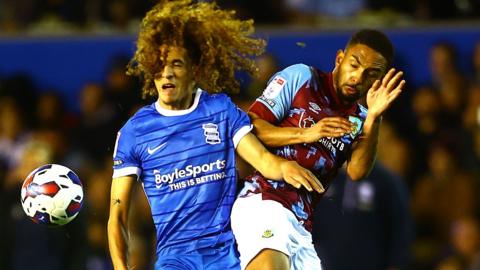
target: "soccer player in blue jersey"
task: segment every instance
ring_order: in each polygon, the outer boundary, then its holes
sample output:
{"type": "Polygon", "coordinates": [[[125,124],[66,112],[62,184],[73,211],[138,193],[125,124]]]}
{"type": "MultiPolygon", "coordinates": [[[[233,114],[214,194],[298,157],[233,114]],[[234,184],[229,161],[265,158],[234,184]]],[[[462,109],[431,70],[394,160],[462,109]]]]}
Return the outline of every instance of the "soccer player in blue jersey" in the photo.
{"type": "MultiPolygon", "coordinates": [[[[326,189],[340,167],[346,162],[346,171],[352,180],[358,180],[368,175],[374,163],[380,122],[382,115],[403,90],[405,83],[402,79],[403,73],[391,68],[394,51],[391,41],[382,33],[375,30],[362,30],[353,35],[345,49],[337,52],[334,71],[326,73],[310,66],[299,64],[288,67],[274,75],[261,96],[254,102],[249,111],[257,137],[276,154],[290,160],[295,160],[301,165],[312,170],[326,189]],[[365,96],[368,110],[357,102],[365,96]]],[[[313,206],[318,198],[317,194],[304,189],[297,189],[285,182],[273,181],[259,171],[247,178],[246,184],[232,208],[232,228],[238,243],[242,268],[251,270],[258,269],[293,270],[310,269],[321,269],[321,264],[313,246],[311,232],[313,206]]]]}
{"type": "Polygon", "coordinates": [[[145,96],[155,96],[157,101],[140,109],[119,131],[114,152],[114,170],[111,191],[110,215],[108,225],[109,247],[115,270],[127,269],[128,231],[128,212],[133,184],[139,178],[147,196],[156,229],[156,260],[155,269],[240,269],[239,260],[235,249],[233,233],[230,228],[230,213],[236,194],[235,151],[243,158],[270,179],[283,180],[298,188],[303,187],[323,193],[323,189],[313,174],[292,161],[288,161],[269,153],[250,131],[252,127],[248,115],[237,108],[225,94],[212,94],[208,92],[222,92],[239,88],[234,76],[235,69],[254,70],[253,60],[245,55],[259,55],[263,50],[265,41],[249,37],[253,30],[253,22],[234,19],[232,12],[220,10],[214,3],[193,3],[189,0],[162,2],[149,11],[143,20],[135,54],[129,65],[128,73],[142,77],[144,83],[143,92],[145,96]]]}

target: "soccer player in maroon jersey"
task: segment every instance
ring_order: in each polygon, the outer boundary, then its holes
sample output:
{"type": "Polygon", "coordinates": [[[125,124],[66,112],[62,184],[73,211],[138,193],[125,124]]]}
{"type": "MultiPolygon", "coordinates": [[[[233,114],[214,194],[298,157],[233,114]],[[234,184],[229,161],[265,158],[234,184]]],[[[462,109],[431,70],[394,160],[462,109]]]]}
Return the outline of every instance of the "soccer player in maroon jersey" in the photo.
{"type": "MultiPolygon", "coordinates": [[[[403,72],[391,68],[394,52],[393,45],[385,34],[375,30],[361,30],[352,36],[345,49],[337,52],[333,72],[323,72],[313,67],[302,64],[290,66],[274,75],[263,93],[251,106],[249,114],[253,121],[255,133],[275,154],[294,161],[313,171],[326,189],[339,168],[346,162],[346,171],[352,180],[358,180],[368,175],[374,163],[380,122],[382,115],[403,90],[405,82],[402,78],[403,72]],[[368,110],[357,102],[365,96],[368,110]]],[[[312,207],[319,194],[302,189],[297,189],[284,182],[274,182],[257,172],[246,178],[245,186],[234,204],[232,212],[232,228],[237,239],[242,269],[321,269],[321,264],[313,246],[310,232],[312,227],[312,207]]]]}

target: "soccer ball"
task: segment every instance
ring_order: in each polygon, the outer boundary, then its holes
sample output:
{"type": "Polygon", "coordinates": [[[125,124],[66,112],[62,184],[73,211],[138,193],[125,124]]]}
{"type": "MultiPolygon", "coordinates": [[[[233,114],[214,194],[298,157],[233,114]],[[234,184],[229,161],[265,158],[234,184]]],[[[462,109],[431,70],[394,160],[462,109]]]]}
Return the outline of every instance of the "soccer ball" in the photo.
{"type": "Polygon", "coordinates": [[[57,226],[66,224],[73,220],[78,214],[82,207],[83,201],[83,190],[82,185],[77,175],[71,170],[65,166],[54,164],[48,164],[40,167],[31,172],[25,180],[21,189],[21,202],[23,209],[28,217],[36,223],[57,226]]]}

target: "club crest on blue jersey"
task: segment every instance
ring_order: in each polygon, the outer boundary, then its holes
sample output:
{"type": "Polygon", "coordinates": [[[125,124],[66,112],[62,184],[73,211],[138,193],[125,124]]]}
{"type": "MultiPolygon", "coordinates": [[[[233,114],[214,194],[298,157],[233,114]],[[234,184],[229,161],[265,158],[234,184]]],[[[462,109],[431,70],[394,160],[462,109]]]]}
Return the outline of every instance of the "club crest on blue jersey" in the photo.
{"type": "Polygon", "coordinates": [[[362,120],[360,118],[352,116],[349,116],[349,120],[354,126],[354,130],[349,134],[352,139],[353,139],[358,135],[361,130],[362,124],[362,120]]]}
{"type": "Polygon", "coordinates": [[[203,124],[202,127],[204,129],[204,133],[206,141],[209,144],[217,144],[221,143],[220,135],[218,131],[218,125],[211,123],[206,123],[208,124],[203,124]]]}

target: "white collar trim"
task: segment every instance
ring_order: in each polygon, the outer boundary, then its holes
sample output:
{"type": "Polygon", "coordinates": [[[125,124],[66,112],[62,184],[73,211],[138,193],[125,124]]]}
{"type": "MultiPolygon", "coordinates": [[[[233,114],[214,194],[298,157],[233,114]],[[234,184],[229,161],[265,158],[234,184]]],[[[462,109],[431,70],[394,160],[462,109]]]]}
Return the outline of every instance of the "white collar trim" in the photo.
{"type": "Polygon", "coordinates": [[[194,101],[191,107],[187,109],[183,110],[169,110],[164,108],[159,105],[158,101],[155,102],[155,107],[158,112],[162,115],[167,116],[175,116],[184,115],[188,114],[193,111],[198,107],[199,100],[201,95],[203,91],[199,88],[198,87],[195,93],[194,101]]]}

